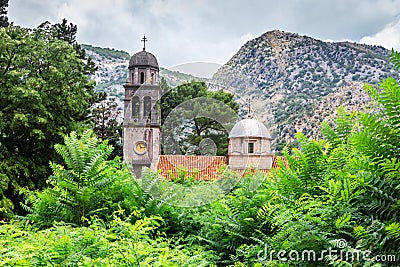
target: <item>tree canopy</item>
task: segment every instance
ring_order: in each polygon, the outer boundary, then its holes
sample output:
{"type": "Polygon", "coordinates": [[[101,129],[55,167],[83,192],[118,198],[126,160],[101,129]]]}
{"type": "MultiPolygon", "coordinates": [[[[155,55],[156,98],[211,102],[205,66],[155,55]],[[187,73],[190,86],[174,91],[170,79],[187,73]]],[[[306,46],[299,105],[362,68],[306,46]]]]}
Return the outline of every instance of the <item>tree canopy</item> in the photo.
{"type": "Polygon", "coordinates": [[[91,111],[92,115],[91,115],[94,122],[94,133],[102,140],[108,140],[109,144],[113,146],[114,149],[111,155],[111,158],[118,156],[122,157],[123,153],[122,140],[122,122],[119,118],[122,112],[119,108],[117,103],[114,98],[110,98],[101,101],[93,106],[91,111]]]}
{"type": "MultiPolygon", "coordinates": [[[[204,82],[192,81],[192,82],[180,85],[171,89],[165,90],[165,84],[163,87],[165,93],[161,100],[161,107],[163,130],[164,137],[169,138],[165,124],[167,119],[172,113],[176,111],[178,106],[182,107],[181,112],[184,110],[184,114],[174,114],[178,120],[182,120],[179,125],[185,129],[179,129],[174,127],[175,133],[179,140],[176,148],[169,151],[169,153],[186,154],[193,154],[197,155],[209,153],[206,151],[201,152],[201,147],[205,148],[210,147],[210,143],[214,142],[216,150],[216,155],[227,155],[227,139],[229,132],[225,126],[221,124],[221,120],[227,122],[236,122],[239,106],[234,100],[234,94],[220,90],[215,92],[208,90],[207,86],[204,82]],[[184,117],[190,119],[181,119],[184,117]]],[[[166,148],[164,145],[164,153],[166,148]]]]}
{"type": "Polygon", "coordinates": [[[90,61],[84,61],[85,56],[76,45],[73,38],[66,41],[62,36],[75,34],[77,29],[68,29],[60,34],[60,29],[65,29],[66,21],[61,24],[53,25],[46,23],[33,30],[11,25],[0,29],[0,179],[0,206],[9,211],[20,199],[19,194],[25,189],[42,188],[50,172],[49,161],[57,159],[52,146],[63,141],[63,136],[87,123],[89,112],[89,107],[98,100],[98,96],[94,91],[94,82],[90,81],[87,74],[93,72],[94,68],[90,61]]]}

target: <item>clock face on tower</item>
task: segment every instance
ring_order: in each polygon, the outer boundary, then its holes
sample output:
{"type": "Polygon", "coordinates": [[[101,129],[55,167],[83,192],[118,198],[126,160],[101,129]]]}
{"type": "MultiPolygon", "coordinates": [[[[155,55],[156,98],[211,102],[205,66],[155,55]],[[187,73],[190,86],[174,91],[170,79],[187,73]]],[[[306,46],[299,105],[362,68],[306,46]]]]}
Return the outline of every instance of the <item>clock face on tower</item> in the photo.
{"type": "Polygon", "coordinates": [[[134,149],[135,153],[140,155],[145,153],[147,150],[147,143],[144,141],[139,141],[135,144],[134,149]]]}

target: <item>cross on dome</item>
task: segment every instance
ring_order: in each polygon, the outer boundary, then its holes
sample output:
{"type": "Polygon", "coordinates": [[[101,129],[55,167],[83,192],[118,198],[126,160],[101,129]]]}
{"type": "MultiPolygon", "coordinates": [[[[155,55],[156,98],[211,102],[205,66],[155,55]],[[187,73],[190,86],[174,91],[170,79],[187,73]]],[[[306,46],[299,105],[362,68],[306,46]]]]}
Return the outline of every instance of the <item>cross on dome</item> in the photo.
{"type": "Polygon", "coordinates": [[[247,107],[248,105],[247,113],[246,117],[248,118],[252,118],[254,117],[252,112],[251,105],[251,101],[249,97],[248,100],[247,107]]]}

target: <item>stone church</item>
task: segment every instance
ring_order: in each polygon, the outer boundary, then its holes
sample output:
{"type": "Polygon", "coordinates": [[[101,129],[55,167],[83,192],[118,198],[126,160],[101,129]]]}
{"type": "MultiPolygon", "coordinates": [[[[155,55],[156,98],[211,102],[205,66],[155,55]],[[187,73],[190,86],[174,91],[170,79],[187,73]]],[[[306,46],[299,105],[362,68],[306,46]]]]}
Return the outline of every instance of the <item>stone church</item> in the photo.
{"type": "MultiPolygon", "coordinates": [[[[241,171],[249,167],[256,168],[261,171],[268,172],[270,168],[276,166],[276,161],[271,152],[271,136],[265,126],[260,122],[250,117],[238,121],[229,133],[228,142],[228,157],[222,156],[201,156],[179,155],[161,155],[161,125],[160,102],[162,94],[159,82],[159,67],[156,57],[145,49],[144,44],[143,50],[133,55],[130,60],[128,69],[129,73],[125,86],[123,133],[123,149],[124,161],[131,166],[136,177],[141,177],[143,167],[148,167],[159,171],[162,176],[168,178],[172,174],[176,175],[177,168],[183,168],[189,173],[194,173],[197,179],[209,180],[218,178],[218,170],[222,167],[227,165],[230,169],[241,171]]],[[[141,39],[145,44],[146,38],[141,39]]]]}

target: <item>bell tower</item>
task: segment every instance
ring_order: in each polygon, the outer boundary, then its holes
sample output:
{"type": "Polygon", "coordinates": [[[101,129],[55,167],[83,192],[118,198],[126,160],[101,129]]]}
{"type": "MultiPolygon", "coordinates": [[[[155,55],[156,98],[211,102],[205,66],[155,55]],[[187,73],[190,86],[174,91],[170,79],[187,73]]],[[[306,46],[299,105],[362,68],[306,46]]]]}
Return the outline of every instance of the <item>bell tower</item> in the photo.
{"type": "Polygon", "coordinates": [[[124,160],[127,164],[132,165],[133,171],[137,178],[141,177],[143,167],[150,167],[155,165],[160,154],[160,107],[161,89],[159,85],[159,67],[156,57],[151,53],[147,52],[145,46],[147,39],[144,35],[142,39],[143,43],[143,50],[137,53],[132,56],[129,63],[127,80],[124,86],[125,90],[124,109],[123,136],[123,154],[124,160]]]}

